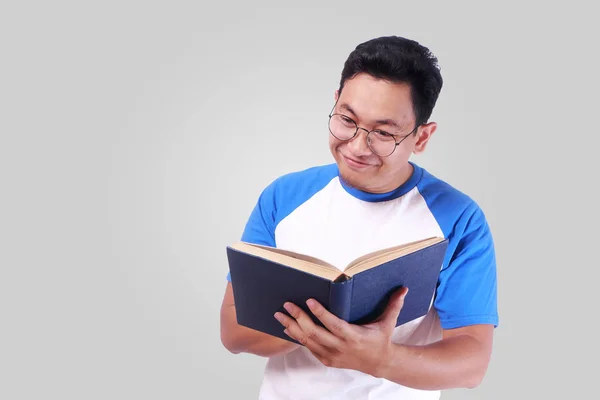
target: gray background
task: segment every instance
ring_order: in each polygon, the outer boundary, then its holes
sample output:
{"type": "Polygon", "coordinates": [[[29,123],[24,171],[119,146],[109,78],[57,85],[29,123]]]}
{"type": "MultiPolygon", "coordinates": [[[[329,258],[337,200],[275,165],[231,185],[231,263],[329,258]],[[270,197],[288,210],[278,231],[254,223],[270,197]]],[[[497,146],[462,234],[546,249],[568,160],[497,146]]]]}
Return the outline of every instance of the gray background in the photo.
{"type": "Polygon", "coordinates": [[[440,58],[445,84],[433,117],[440,125],[425,154],[412,159],[471,196],[485,209],[497,243],[500,325],[496,332],[493,359],[484,383],[476,389],[447,391],[443,399],[543,398],[550,395],[578,397],[593,392],[595,375],[579,362],[598,356],[595,305],[597,198],[592,195],[598,170],[595,146],[597,139],[597,32],[592,12],[571,1],[565,6],[519,2],[446,2],[330,3],[213,4],[127,1],[99,2],[13,2],[0,5],[0,240],[0,399],[159,399],[256,398],[264,360],[248,355],[230,356],[219,343],[219,310],[227,271],[224,246],[237,239],[262,187],[282,173],[332,161],[327,148],[327,119],[344,60],[356,44],[379,35],[400,34],[425,43],[440,58]]]}

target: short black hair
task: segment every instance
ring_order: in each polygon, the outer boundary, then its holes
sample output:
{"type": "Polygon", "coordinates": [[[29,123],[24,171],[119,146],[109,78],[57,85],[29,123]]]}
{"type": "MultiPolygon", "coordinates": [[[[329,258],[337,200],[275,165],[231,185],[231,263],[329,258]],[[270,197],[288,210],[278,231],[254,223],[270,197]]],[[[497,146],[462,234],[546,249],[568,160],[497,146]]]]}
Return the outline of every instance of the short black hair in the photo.
{"type": "Polygon", "coordinates": [[[396,36],[384,36],[367,41],[358,45],[350,54],[344,65],[341,78],[339,91],[340,95],[346,81],[361,73],[365,73],[377,78],[396,83],[407,83],[410,87],[414,113],[418,125],[426,123],[430,117],[442,87],[443,81],[437,59],[430,50],[413,40],[396,36]]]}

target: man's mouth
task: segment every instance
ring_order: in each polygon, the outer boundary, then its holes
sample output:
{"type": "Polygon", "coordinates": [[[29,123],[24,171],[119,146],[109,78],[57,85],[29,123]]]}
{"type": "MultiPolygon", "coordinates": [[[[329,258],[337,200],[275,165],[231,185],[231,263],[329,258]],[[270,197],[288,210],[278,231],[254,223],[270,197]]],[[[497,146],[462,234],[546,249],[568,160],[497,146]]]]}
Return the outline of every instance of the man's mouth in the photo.
{"type": "Polygon", "coordinates": [[[354,158],[349,157],[344,155],[342,155],[345,161],[351,168],[362,169],[372,166],[371,165],[360,161],[354,158]]]}

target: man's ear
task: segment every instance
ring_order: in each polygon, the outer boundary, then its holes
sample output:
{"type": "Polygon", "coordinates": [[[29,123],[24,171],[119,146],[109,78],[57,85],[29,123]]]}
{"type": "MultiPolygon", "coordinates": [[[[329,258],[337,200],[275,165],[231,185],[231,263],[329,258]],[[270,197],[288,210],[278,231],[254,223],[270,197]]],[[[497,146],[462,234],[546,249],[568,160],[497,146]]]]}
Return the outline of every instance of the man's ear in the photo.
{"type": "Polygon", "coordinates": [[[334,92],[334,102],[338,102],[337,101],[339,97],[339,89],[336,89],[334,92]]]}
{"type": "Polygon", "coordinates": [[[433,122],[429,122],[431,123],[424,124],[419,128],[417,141],[415,142],[415,146],[413,152],[415,154],[419,154],[425,151],[428,142],[436,130],[437,128],[437,123],[433,122]]]}

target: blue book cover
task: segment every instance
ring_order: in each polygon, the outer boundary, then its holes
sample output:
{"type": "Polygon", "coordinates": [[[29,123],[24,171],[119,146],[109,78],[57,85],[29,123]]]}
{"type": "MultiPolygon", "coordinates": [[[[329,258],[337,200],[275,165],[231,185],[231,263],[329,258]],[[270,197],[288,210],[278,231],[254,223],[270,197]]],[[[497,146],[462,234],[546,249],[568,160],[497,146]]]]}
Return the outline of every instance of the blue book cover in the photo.
{"type": "Polygon", "coordinates": [[[226,247],[238,324],[287,340],[294,341],[283,333],[283,326],[272,316],[278,311],[288,314],[282,305],[287,301],[293,302],[304,310],[318,325],[323,325],[312,314],[306,304],[306,300],[313,298],[338,317],[351,323],[364,324],[375,320],[384,310],[392,293],[401,287],[408,287],[409,291],[397,321],[397,326],[425,315],[431,306],[448,244],[447,239],[437,237],[414,242],[368,254],[352,262],[342,271],[316,258],[270,247],[241,242],[226,247]]]}

